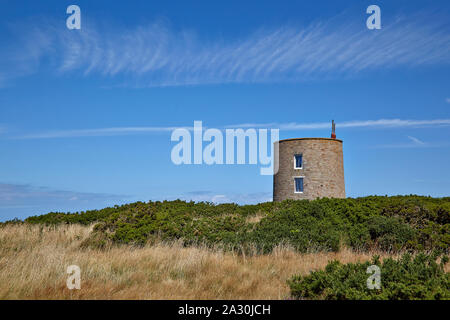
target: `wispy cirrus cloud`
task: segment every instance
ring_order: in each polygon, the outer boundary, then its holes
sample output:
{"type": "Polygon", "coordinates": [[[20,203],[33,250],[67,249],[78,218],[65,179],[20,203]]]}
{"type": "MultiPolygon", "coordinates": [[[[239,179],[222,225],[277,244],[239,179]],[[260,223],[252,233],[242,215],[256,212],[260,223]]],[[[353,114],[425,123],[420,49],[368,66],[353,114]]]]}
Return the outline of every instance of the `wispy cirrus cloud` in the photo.
{"type": "MultiPolygon", "coordinates": [[[[139,134],[148,134],[172,132],[174,129],[184,128],[192,131],[194,127],[190,126],[177,127],[175,126],[159,127],[146,126],[148,127],[117,127],[89,129],[50,131],[26,134],[14,136],[10,136],[9,139],[25,140],[32,139],[76,138],[81,137],[116,136],[139,134]]],[[[418,128],[427,127],[450,126],[450,119],[413,120],[409,119],[380,119],[376,120],[369,120],[347,121],[337,122],[335,126],[341,129],[346,128],[371,128],[375,129],[413,127],[418,128]]],[[[290,122],[288,123],[245,123],[223,126],[222,129],[237,128],[270,128],[279,129],[283,131],[318,130],[330,128],[330,122],[320,122],[304,123],[290,122]]],[[[413,141],[414,137],[408,137],[413,141]]],[[[203,129],[208,128],[203,125],[203,129]]]]}
{"type": "Polygon", "coordinates": [[[396,149],[409,148],[435,148],[450,147],[450,143],[446,141],[442,142],[443,141],[437,141],[429,142],[423,141],[417,137],[409,136],[410,135],[406,136],[410,141],[409,143],[397,143],[385,144],[375,145],[371,147],[374,148],[392,148],[396,149]]]}
{"type": "Polygon", "coordinates": [[[450,36],[448,23],[443,19],[433,19],[428,15],[418,15],[411,17],[397,17],[386,22],[381,30],[371,31],[359,23],[351,23],[341,17],[304,26],[282,26],[270,29],[262,28],[239,39],[204,40],[201,34],[187,30],[176,31],[164,24],[156,23],[127,29],[99,28],[84,20],[82,30],[74,32],[46,25],[24,35],[17,51],[12,50],[11,57],[21,69],[17,73],[35,72],[46,60],[61,73],[81,73],[87,76],[95,74],[109,79],[120,75],[140,86],[165,86],[225,83],[297,81],[348,76],[370,70],[400,67],[412,67],[450,63],[450,36]]]}
{"type": "Polygon", "coordinates": [[[426,143],[415,137],[411,136],[407,136],[415,145],[424,146],[426,143]]]}
{"type": "MultiPolygon", "coordinates": [[[[413,127],[447,126],[450,126],[450,119],[413,120],[411,119],[379,119],[375,120],[364,120],[348,121],[336,122],[336,128],[356,128],[360,127],[375,128],[390,128],[413,127]]],[[[330,122],[323,122],[303,123],[291,122],[289,123],[245,123],[227,126],[231,128],[278,128],[285,131],[294,130],[307,130],[326,129],[330,128],[330,122]]]]}
{"type": "MultiPolygon", "coordinates": [[[[40,139],[63,138],[84,137],[107,136],[129,135],[134,134],[155,133],[170,132],[181,127],[113,127],[109,128],[84,129],[74,130],[65,130],[51,131],[21,135],[16,136],[11,139],[40,139]]],[[[187,129],[193,129],[188,127],[184,127],[187,129]]]]}

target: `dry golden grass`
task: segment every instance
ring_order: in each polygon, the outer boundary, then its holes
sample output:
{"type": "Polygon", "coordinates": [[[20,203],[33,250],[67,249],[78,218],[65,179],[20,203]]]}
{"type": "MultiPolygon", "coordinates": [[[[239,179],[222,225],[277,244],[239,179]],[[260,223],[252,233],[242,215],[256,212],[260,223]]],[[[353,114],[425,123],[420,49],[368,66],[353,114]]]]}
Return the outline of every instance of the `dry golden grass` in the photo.
{"type": "Polygon", "coordinates": [[[344,249],[337,253],[317,253],[299,254],[287,248],[278,248],[268,255],[241,256],[228,252],[197,247],[184,248],[178,243],[166,244],[162,243],[142,248],[135,248],[128,246],[113,246],[102,250],[81,248],[80,245],[88,236],[93,228],[77,225],[64,225],[56,227],[46,227],[35,225],[10,225],[0,228],[0,299],[285,299],[289,297],[289,290],[285,281],[295,273],[307,274],[309,271],[324,268],[328,261],[335,259],[345,262],[364,261],[370,259],[371,254],[357,253],[344,249]],[[66,268],[70,265],[78,265],[81,269],[81,290],[69,290],[66,286],[66,268]]]}

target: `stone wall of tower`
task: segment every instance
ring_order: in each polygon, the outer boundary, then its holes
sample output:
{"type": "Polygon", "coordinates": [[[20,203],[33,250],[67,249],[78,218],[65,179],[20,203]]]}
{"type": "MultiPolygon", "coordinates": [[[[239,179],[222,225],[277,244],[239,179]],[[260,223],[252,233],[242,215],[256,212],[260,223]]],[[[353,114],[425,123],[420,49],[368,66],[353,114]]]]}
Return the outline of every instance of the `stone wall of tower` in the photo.
{"type": "Polygon", "coordinates": [[[287,199],[313,199],[325,197],[334,198],[345,198],[345,190],[342,140],[326,138],[299,138],[297,139],[288,139],[279,141],[279,156],[278,163],[279,167],[278,172],[274,175],[273,186],[273,201],[281,201],[287,199]],[[304,177],[303,182],[303,193],[295,193],[294,177],[300,176],[304,177]],[[302,154],[302,169],[294,169],[294,158],[295,154],[302,154]]]}

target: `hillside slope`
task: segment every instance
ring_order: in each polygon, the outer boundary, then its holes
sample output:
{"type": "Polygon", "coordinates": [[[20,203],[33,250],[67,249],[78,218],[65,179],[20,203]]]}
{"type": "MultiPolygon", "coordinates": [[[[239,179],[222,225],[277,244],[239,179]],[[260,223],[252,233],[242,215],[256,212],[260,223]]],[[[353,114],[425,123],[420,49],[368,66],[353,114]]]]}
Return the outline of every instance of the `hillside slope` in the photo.
{"type": "Polygon", "coordinates": [[[337,251],[343,246],[359,250],[383,250],[389,252],[396,252],[402,250],[427,250],[436,249],[448,252],[450,245],[450,198],[435,198],[410,195],[389,197],[373,196],[361,198],[304,200],[296,201],[287,200],[280,203],[264,203],[256,205],[249,205],[198,203],[181,201],[139,202],[108,208],[77,213],[52,213],[26,218],[25,223],[53,224],[68,223],[88,224],[95,223],[94,232],[85,244],[91,246],[103,246],[110,242],[140,245],[161,240],[169,241],[178,240],[185,246],[196,245],[220,247],[227,250],[235,250],[247,252],[269,253],[276,245],[285,244],[301,252],[314,251],[337,251]]]}

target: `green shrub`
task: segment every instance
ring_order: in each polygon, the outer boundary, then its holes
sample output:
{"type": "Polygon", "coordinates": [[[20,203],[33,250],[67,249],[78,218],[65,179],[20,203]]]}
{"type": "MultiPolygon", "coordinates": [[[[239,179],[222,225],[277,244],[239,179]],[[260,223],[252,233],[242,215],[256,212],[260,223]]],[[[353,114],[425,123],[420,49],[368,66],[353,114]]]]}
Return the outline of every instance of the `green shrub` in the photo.
{"type": "Polygon", "coordinates": [[[389,258],[380,263],[379,258],[374,256],[372,262],[343,264],[337,261],[332,261],[326,266],[325,270],[315,271],[305,276],[298,275],[291,278],[288,282],[292,297],[298,299],[365,300],[369,299],[390,300],[401,300],[424,299],[428,300],[443,299],[450,299],[450,274],[444,272],[444,266],[448,261],[448,256],[443,256],[439,264],[437,263],[438,253],[429,254],[419,253],[414,258],[409,254],[405,254],[398,260],[389,258]],[[381,289],[368,289],[367,280],[370,274],[366,273],[368,267],[373,264],[381,268],[381,289]]]}
{"type": "MultiPolygon", "coordinates": [[[[189,202],[178,200],[173,201],[139,202],[77,213],[50,213],[25,219],[25,223],[58,224],[63,223],[98,224],[95,237],[118,243],[126,243],[140,245],[155,239],[172,240],[180,239],[185,245],[198,244],[242,250],[250,248],[259,252],[269,252],[280,243],[288,244],[300,251],[316,250],[337,251],[342,245],[361,250],[379,249],[387,251],[437,249],[448,252],[450,247],[450,198],[434,198],[410,195],[412,196],[371,196],[362,198],[302,200],[297,201],[289,200],[277,203],[268,202],[255,205],[220,204],[216,205],[208,202],[189,202]],[[248,221],[254,216],[262,217],[257,223],[248,221]]],[[[20,223],[18,220],[8,223],[20,223]]]]}
{"type": "Polygon", "coordinates": [[[380,216],[374,216],[369,218],[366,225],[370,236],[371,241],[377,243],[376,247],[388,251],[397,251],[403,248],[407,247],[408,242],[412,240],[416,237],[416,232],[412,227],[405,223],[399,218],[380,216]]]}

